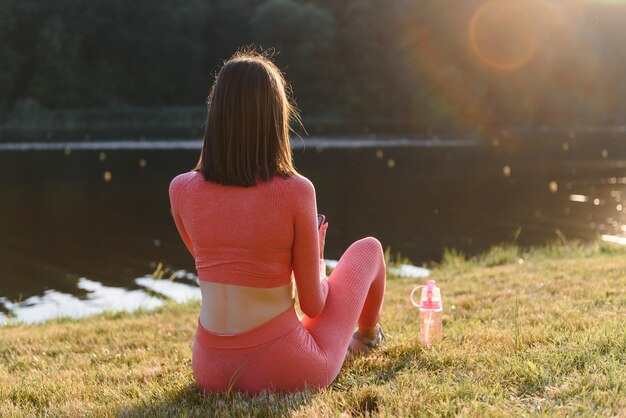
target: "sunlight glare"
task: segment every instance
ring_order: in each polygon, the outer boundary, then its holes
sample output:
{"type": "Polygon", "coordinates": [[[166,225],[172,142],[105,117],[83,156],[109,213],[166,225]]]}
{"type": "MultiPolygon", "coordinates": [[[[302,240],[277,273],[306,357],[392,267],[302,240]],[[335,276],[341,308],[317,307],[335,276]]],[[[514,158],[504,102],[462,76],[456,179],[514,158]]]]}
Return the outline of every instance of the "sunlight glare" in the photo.
{"type": "Polygon", "coordinates": [[[601,237],[602,241],[614,243],[622,245],[626,245],[626,238],[617,236],[609,235],[602,235],[601,237]]]}
{"type": "Polygon", "coordinates": [[[573,202],[582,202],[580,203],[588,202],[588,197],[584,195],[575,194],[571,194],[569,197],[569,200],[573,202]]]}
{"type": "Polygon", "coordinates": [[[556,193],[558,190],[558,183],[555,181],[551,181],[548,186],[549,189],[551,193],[556,193]]]}
{"type": "Polygon", "coordinates": [[[592,3],[608,5],[615,5],[626,4],[626,0],[586,0],[588,3],[592,3]]]}
{"type": "Polygon", "coordinates": [[[501,70],[511,70],[519,68],[528,62],[535,52],[538,41],[537,29],[533,18],[527,8],[511,2],[492,1],[484,4],[473,14],[469,24],[469,39],[471,48],[481,61],[491,67],[501,70]]]}

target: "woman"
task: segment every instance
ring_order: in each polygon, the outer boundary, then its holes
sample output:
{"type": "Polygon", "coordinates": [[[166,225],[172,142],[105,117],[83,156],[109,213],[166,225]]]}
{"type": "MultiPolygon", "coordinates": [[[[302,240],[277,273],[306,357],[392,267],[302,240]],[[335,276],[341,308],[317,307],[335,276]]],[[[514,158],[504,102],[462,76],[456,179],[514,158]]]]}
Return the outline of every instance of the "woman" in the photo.
{"type": "Polygon", "coordinates": [[[192,355],[193,374],[202,391],[234,390],[254,394],[264,389],[281,392],[323,388],[331,384],[339,372],[348,351],[364,352],[378,345],[384,336],[379,322],[385,287],[385,264],[381,244],[371,236],[356,242],[347,249],[329,278],[323,277],[323,247],[328,224],[324,224],[318,231],[315,189],[310,181],[297,173],[293,165],[289,137],[289,120],[298,116],[286,93],[286,83],[280,71],[266,56],[250,51],[239,51],[223,65],[208,98],[209,110],[203,146],[198,164],[192,171],[176,176],[168,187],[173,217],[182,239],[195,260],[202,294],[202,303],[192,355]],[[296,283],[300,308],[305,315],[300,321],[294,307],[292,272],[296,283]]]}

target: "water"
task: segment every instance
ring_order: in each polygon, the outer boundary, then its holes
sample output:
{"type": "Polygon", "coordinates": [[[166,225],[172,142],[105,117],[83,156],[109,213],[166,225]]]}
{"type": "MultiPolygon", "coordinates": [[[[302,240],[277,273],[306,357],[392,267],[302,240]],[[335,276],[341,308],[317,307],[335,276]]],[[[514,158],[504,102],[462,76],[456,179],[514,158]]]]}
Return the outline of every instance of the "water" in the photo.
{"type": "MultiPolygon", "coordinates": [[[[319,211],[325,214],[330,225],[326,243],[327,258],[336,259],[355,240],[371,234],[416,264],[439,259],[445,247],[457,248],[473,255],[498,242],[510,241],[518,228],[523,228],[518,242],[523,245],[540,244],[555,237],[557,229],[568,238],[593,239],[600,234],[614,240],[623,239],[625,228],[626,151],[621,138],[569,139],[566,147],[561,140],[533,141],[494,145],[462,140],[413,142],[402,138],[389,141],[332,142],[328,140],[294,140],[296,165],[316,186],[319,211]]],[[[79,300],[82,311],[92,312],[94,306],[105,306],[127,291],[140,298],[162,296],[175,299],[186,292],[172,285],[193,286],[193,262],[177,233],[169,212],[168,183],[175,175],[193,168],[198,158],[200,141],[186,141],[178,145],[172,141],[147,142],[117,141],[113,143],[90,143],[0,145],[0,323],[6,315],[16,315],[20,308],[43,306],[51,300],[56,307],[63,306],[66,299],[79,300]],[[172,282],[147,280],[159,261],[181,275],[172,282]],[[117,296],[103,298],[107,292],[117,296]]],[[[40,309],[30,316],[44,315],[40,309]]]]}

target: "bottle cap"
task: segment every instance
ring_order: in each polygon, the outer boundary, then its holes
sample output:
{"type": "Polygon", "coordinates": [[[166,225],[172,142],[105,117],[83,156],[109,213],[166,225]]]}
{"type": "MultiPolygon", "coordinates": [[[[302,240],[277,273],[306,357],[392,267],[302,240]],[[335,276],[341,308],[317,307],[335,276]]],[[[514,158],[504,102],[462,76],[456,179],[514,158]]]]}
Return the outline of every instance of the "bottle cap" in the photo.
{"type": "Polygon", "coordinates": [[[442,309],[442,303],[440,289],[436,285],[435,280],[429,280],[426,286],[422,289],[422,293],[420,303],[420,308],[425,309],[442,309]]]}

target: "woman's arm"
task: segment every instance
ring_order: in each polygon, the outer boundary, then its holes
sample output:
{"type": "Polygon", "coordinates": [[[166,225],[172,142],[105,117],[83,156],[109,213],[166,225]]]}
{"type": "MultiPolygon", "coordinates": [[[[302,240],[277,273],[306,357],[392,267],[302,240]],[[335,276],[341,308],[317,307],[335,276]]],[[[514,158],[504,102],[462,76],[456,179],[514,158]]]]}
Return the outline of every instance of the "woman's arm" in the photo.
{"type": "Polygon", "coordinates": [[[191,254],[195,260],[195,253],[194,249],[193,244],[185,228],[177,208],[178,186],[180,180],[177,175],[171,182],[168,188],[171,207],[171,212],[175,222],[178,231],[185,245],[191,254]]]}
{"type": "Polygon", "coordinates": [[[320,245],[317,224],[317,212],[315,190],[313,184],[306,178],[300,177],[299,186],[293,200],[294,210],[294,240],[292,253],[293,257],[293,268],[301,310],[309,317],[315,317],[321,312],[324,306],[328,292],[328,283],[327,279],[320,280],[320,245]]]}

